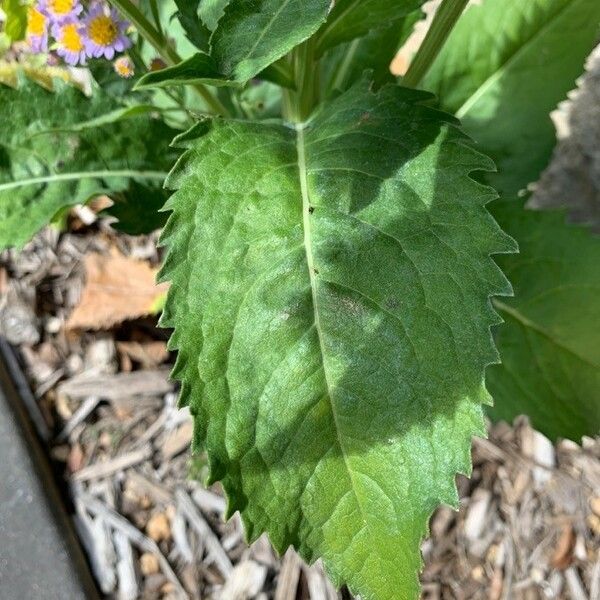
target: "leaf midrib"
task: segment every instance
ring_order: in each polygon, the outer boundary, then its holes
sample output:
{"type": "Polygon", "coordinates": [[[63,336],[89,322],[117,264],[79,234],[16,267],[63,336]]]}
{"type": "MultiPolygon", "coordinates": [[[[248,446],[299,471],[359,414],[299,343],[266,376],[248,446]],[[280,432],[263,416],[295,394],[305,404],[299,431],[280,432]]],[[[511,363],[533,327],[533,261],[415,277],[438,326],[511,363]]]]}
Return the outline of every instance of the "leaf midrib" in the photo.
{"type": "Polygon", "coordinates": [[[0,184],[0,192],[32,185],[47,183],[53,183],[61,181],[68,181],[86,179],[96,179],[119,178],[123,177],[130,178],[136,178],[157,180],[164,181],[167,175],[167,172],[151,171],[119,170],[102,170],[98,171],[88,171],[64,173],[17,180],[2,184],[0,184]]]}
{"type": "Polygon", "coordinates": [[[495,298],[493,301],[494,305],[498,310],[503,312],[515,319],[525,328],[534,331],[549,341],[558,348],[577,358],[577,359],[594,369],[600,368],[600,364],[596,364],[586,357],[562,343],[543,327],[525,316],[518,309],[514,308],[495,298]]]}
{"type": "Polygon", "coordinates": [[[311,290],[314,318],[314,323],[319,343],[323,371],[336,434],[337,442],[340,448],[345,467],[349,477],[353,493],[365,524],[367,523],[365,511],[360,501],[356,483],[348,459],[341,435],[332,393],[335,387],[329,380],[325,360],[325,350],[318,306],[317,285],[312,244],[312,233],[310,220],[311,214],[311,207],[306,160],[305,125],[300,123],[296,125],[296,146],[299,177],[302,200],[303,227],[304,243],[311,290]]]}
{"type": "Polygon", "coordinates": [[[458,119],[463,119],[468,112],[493,84],[497,82],[504,73],[511,67],[513,62],[517,60],[524,51],[550,28],[573,4],[566,4],[558,11],[540,28],[535,31],[532,36],[523,43],[506,61],[479,86],[473,94],[472,93],[455,113],[458,119]]]}

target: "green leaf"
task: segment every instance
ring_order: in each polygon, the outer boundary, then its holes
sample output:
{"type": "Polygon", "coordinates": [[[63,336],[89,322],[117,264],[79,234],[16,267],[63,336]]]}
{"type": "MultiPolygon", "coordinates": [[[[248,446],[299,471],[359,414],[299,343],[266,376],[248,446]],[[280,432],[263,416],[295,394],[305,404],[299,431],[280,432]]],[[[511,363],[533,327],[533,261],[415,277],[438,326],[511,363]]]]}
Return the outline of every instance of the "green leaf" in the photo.
{"type": "Polygon", "coordinates": [[[166,183],[178,189],[165,207],[172,212],[161,239],[168,249],[161,277],[172,282],[161,325],[175,328],[169,347],[180,350],[173,375],[182,381],[182,400],[195,416],[195,445],[208,450],[212,481],[221,479],[229,498],[229,513],[240,510],[250,540],[266,530],[280,553],[292,543],[309,562],[321,555],[336,584],[346,583],[364,599],[392,600],[417,598],[421,539],[426,533],[429,514],[441,502],[456,506],[455,472],[469,473],[471,436],[485,433],[481,404],[489,400],[483,382],[484,366],[498,359],[488,328],[499,321],[490,304],[489,295],[509,293],[509,285],[489,255],[514,249],[484,207],[495,193],[470,179],[470,171],[490,168],[491,162],[468,146],[451,118],[422,104],[430,95],[387,85],[374,94],[364,80],[320,110],[307,126],[220,120],[203,122],[178,141],[188,147],[166,183]]]}
{"type": "MultiPolygon", "coordinates": [[[[76,89],[56,81],[54,94],[22,78],[17,90],[0,84],[0,105],[11,107],[0,114],[0,153],[3,158],[0,162],[0,247],[21,246],[63,209],[86,201],[98,194],[118,194],[121,202],[130,200],[142,208],[144,204],[126,192],[133,189],[136,194],[156,194],[156,187],[162,183],[165,173],[173,163],[173,151],[164,151],[174,132],[158,119],[152,118],[145,112],[134,118],[131,107],[121,115],[129,118],[118,120],[117,102],[95,89],[91,99],[76,89]]],[[[146,222],[145,211],[139,213],[140,227],[146,222]]],[[[155,217],[151,215],[148,223],[155,223],[155,217]]]]}
{"type": "Polygon", "coordinates": [[[219,19],[222,17],[229,0],[201,0],[199,12],[200,12],[200,16],[203,22],[210,31],[214,31],[216,29],[219,19]]]}
{"type": "Polygon", "coordinates": [[[147,73],[141,77],[135,87],[137,90],[155,87],[166,87],[174,85],[202,83],[216,86],[233,85],[237,84],[227,80],[225,76],[220,73],[213,58],[207,54],[202,52],[198,52],[187,59],[171,67],[147,73]]]}
{"type": "Polygon", "coordinates": [[[492,417],[511,420],[525,410],[535,426],[551,438],[566,437],[578,440],[584,435],[596,435],[600,430],[600,265],[600,239],[592,236],[584,229],[564,224],[564,212],[542,214],[522,209],[521,203],[501,203],[494,208],[495,217],[519,240],[520,255],[500,258],[499,262],[514,286],[515,297],[494,302],[507,324],[497,329],[496,341],[501,351],[502,364],[489,367],[487,371],[488,387],[496,400],[492,417]]]}
{"type": "Polygon", "coordinates": [[[244,82],[250,79],[283,56],[293,48],[314,34],[325,20],[330,4],[330,0],[230,0],[211,38],[211,54],[214,58],[220,72],[232,80],[244,82]]]}
{"type": "Polygon", "coordinates": [[[555,133],[549,114],[574,86],[576,77],[582,72],[583,61],[597,40],[600,21],[600,2],[592,0],[486,0],[482,5],[470,7],[461,18],[423,84],[441,99],[442,107],[460,118],[465,128],[497,163],[499,175],[488,180],[509,198],[536,179],[547,163],[555,142],[555,133]]]}
{"type": "Polygon", "coordinates": [[[503,365],[487,368],[488,386],[495,400],[494,417],[510,419],[524,412],[530,416],[535,426],[551,437],[566,436],[579,440],[583,434],[596,435],[600,429],[600,317],[599,273],[600,261],[600,240],[585,230],[566,225],[563,214],[527,211],[514,194],[536,179],[547,162],[555,142],[555,131],[548,114],[566,95],[583,69],[583,61],[595,44],[600,18],[600,4],[593,0],[537,0],[526,3],[515,0],[486,0],[483,6],[469,8],[453,33],[425,83],[441,95],[443,106],[460,114],[466,129],[498,163],[498,173],[487,179],[503,190],[505,202],[493,203],[492,212],[503,228],[519,242],[520,254],[502,257],[499,262],[515,286],[515,299],[494,301],[506,323],[495,331],[503,365]]]}
{"type": "Polygon", "coordinates": [[[27,27],[27,4],[18,0],[2,0],[0,6],[6,15],[6,19],[4,25],[4,30],[11,42],[19,41],[24,39],[27,27]]]}
{"type": "Polygon", "coordinates": [[[209,41],[211,30],[200,20],[199,9],[200,0],[174,0],[178,10],[177,16],[189,40],[198,48],[207,52],[209,45],[209,41]]]}
{"type": "Polygon", "coordinates": [[[373,79],[376,85],[394,81],[395,77],[390,73],[390,65],[397,52],[406,41],[412,32],[415,24],[423,17],[422,11],[417,10],[383,28],[374,29],[364,36],[341,45],[331,50],[323,57],[322,62],[324,77],[327,82],[326,89],[342,91],[347,89],[362,77],[365,71],[371,71],[373,79]]]}
{"type": "Polygon", "coordinates": [[[334,5],[325,23],[318,33],[317,46],[317,55],[321,55],[325,51],[338,45],[366,35],[371,31],[379,29],[385,29],[395,22],[420,8],[426,0],[338,0],[334,5]]]}

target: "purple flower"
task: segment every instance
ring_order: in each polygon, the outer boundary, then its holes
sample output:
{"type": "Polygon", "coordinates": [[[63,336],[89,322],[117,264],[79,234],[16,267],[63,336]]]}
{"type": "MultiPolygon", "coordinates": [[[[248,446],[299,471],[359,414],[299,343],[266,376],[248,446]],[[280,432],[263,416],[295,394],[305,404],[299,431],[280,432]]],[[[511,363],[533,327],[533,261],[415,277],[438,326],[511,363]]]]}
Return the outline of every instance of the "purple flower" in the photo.
{"type": "Polygon", "coordinates": [[[38,0],[38,10],[50,18],[52,22],[56,23],[77,16],[83,9],[80,0],[38,0]]]}
{"type": "Polygon", "coordinates": [[[48,49],[48,29],[47,16],[35,7],[29,7],[27,15],[27,39],[31,48],[34,53],[45,53],[48,49]]]}
{"type": "Polygon", "coordinates": [[[131,41],[125,33],[130,24],[126,21],[121,19],[118,13],[114,8],[109,11],[102,3],[96,3],[91,7],[89,12],[85,19],[85,48],[88,56],[97,58],[104,57],[111,61],[117,52],[122,52],[131,46],[131,41]]]}
{"type": "Polygon", "coordinates": [[[53,25],[52,30],[52,34],[56,40],[57,44],[56,53],[63,58],[66,63],[70,65],[85,64],[86,60],[86,54],[83,33],[83,28],[80,22],[76,18],[72,17],[53,25]]]}

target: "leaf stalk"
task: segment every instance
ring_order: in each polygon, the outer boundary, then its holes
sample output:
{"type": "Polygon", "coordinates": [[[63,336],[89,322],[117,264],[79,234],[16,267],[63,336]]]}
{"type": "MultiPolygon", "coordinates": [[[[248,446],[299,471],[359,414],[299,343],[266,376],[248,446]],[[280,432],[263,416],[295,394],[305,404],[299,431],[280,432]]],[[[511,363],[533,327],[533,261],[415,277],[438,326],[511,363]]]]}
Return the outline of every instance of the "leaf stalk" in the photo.
{"type": "Polygon", "coordinates": [[[432,65],[457,21],[461,15],[469,0],[444,0],[436,12],[430,27],[423,41],[410,65],[408,70],[402,80],[403,85],[410,87],[414,87],[418,86],[424,76],[432,65]]]}

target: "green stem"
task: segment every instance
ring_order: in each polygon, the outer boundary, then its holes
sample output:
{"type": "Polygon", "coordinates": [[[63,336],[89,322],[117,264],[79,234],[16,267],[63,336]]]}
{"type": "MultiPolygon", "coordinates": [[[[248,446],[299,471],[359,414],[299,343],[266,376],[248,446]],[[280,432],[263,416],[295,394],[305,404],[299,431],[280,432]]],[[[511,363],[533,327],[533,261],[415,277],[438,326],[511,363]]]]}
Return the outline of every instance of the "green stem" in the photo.
{"type": "MultiPolygon", "coordinates": [[[[155,28],[139,9],[129,0],[110,0],[116,7],[136,28],[142,37],[150,43],[157,51],[168,66],[173,66],[181,62],[181,58],[163,34],[155,28]]],[[[217,98],[213,96],[209,90],[204,86],[196,83],[193,87],[211,109],[217,114],[228,115],[228,111],[217,98]]]]}
{"type": "Polygon", "coordinates": [[[296,83],[295,90],[283,90],[284,98],[284,115],[287,120],[297,123],[303,122],[311,115],[319,100],[319,67],[315,58],[315,41],[312,37],[291,52],[291,63],[296,83]]]}
{"type": "Polygon", "coordinates": [[[150,0],[150,5],[155,26],[161,35],[163,35],[163,32],[160,20],[160,15],[157,4],[157,0],[150,0]]]}
{"type": "Polygon", "coordinates": [[[419,84],[437,56],[454,26],[467,4],[469,0],[443,0],[434,17],[432,23],[407,72],[402,80],[403,85],[410,87],[415,87],[419,84]]]}

